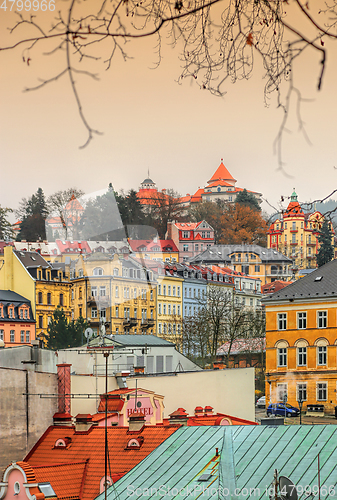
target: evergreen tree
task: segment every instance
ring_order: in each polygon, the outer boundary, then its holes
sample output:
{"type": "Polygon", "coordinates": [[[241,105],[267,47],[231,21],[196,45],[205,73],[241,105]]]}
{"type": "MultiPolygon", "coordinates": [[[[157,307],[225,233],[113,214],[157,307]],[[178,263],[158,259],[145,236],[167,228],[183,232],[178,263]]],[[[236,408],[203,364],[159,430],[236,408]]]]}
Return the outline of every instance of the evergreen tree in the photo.
{"type": "Polygon", "coordinates": [[[333,259],[334,255],[334,249],[332,243],[332,235],[330,222],[326,218],[321,227],[318,237],[318,241],[320,245],[317,255],[317,266],[320,267],[333,259]]]}
{"type": "Polygon", "coordinates": [[[20,241],[23,239],[29,241],[44,240],[46,239],[45,220],[47,218],[48,212],[44,196],[43,189],[38,188],[37,192],[31,196],[28,200],[22,199],[19,210],[17,212],[17,216],[20,217],[21,222],[20,227],[20,231],[17,239],[20,241]]]}
{"type": "Polygon", "coordinates": [[[81,317],[81,318],[68,322],[67,318],[62,308],[59,305],[55,310],[48,326],[46,338],[48,348],[54,350],[63,349],[73,347],[79,347],[83,342],[83,334],[88,325],[85,319],[81,317]]]}
{"type": "Polygon", "coordinates": [[[244,205],[254,210],[261,211],[260,205],[255,197],[252,193],[248,193],[246,189],[242,190],[244,191],[239,192],[235,200],[235,203],[244,205]]]}
{"type": "Polygon", "coordinates": [[[9,222],[7,218],[8,214],[13,212],[13,210],[9,208],[1,207],[1,204],[0,207],[0,239],[3,240],[10,240],[13,236],[13,232],[11,223],[9,222]]]}

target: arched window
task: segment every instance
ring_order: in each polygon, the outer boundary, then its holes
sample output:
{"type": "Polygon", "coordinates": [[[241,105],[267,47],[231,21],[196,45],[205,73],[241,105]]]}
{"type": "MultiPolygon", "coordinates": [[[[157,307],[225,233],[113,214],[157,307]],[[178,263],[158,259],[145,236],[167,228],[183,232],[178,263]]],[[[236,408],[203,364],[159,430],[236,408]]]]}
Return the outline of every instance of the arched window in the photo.
{"type": "Polygon", "coordinates": [[[98,267],[96,268],[94,268],[93,273],[94,276],[103,276],[103,269],[98,267]]]}

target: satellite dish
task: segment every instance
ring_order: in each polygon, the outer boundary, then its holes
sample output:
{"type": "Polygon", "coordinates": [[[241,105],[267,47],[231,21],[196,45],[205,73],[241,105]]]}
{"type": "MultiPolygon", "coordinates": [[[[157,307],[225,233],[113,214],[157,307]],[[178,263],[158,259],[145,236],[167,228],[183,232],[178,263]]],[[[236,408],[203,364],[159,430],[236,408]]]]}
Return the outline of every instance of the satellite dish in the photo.
{"type": "Polygon", "coordinates": [[[84,336],[89,340],[93,335],[93,330],[91,328],[87,328],[84,333],[84,336]]]}
{"type": "Polygon", "coordinates": [[[279,492],[282,500],[298,500],[297,490],[295,485],[294,484],[290,479],[285,476],[280,476],[279,479],[279,492]]]}

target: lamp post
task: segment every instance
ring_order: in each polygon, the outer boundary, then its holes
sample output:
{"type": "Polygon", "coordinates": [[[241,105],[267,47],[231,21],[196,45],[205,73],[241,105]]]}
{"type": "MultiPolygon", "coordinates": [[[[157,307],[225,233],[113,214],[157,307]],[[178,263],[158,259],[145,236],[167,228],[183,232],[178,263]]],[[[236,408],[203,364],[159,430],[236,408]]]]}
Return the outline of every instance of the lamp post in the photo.
{"type": "Polygon", "coordinates": [[[300,411],[300,426],[302,423],[302,411],[303,401],[301,395],[299,395],[298,399],[298,403],[300,411]]]}

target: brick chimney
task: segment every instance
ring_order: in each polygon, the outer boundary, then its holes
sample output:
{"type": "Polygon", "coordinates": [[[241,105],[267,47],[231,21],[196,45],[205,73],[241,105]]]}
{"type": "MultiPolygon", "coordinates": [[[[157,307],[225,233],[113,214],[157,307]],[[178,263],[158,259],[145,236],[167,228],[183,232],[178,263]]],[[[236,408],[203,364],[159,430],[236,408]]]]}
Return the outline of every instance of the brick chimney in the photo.
{"type": "Polygon", "coordinates": [[[134,413],[130,414],[129,419],[129,431],[134,432],[138,432],[142,429],[145,424],[145,414],[141,412],[137,413],[134,413]]]}
{"type": "Polygon", "coordinates": [[[180,424],[184,426],[186,426],[188,421],[188,415],[185,410],[186,409],[180,408],[177,409],[177,410],[169,415],[169,421],[170,425],[174,424],[172,425],[180,424]]]}
{"type": "Polygon", "coordinates": [[[71,405],[70,407],[71,399],[71,395],[70,397],[71,389],[71,379],[70,370],[71,364],[64,363],[62,364],[57,364],[58,389],[58,414],[70,414],[71,405]]]}

